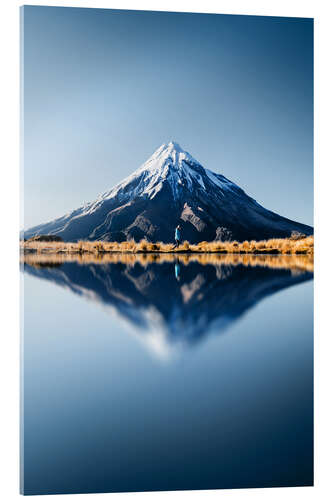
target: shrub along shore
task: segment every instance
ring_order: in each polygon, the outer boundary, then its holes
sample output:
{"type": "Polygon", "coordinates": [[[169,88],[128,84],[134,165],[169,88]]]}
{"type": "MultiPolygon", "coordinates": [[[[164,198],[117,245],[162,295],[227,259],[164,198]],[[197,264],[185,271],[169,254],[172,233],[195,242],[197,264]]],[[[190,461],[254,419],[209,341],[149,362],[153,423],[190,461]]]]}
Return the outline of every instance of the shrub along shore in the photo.
{"type": "Polygon", "coordinates": [[[37,241],[33,239],[21,243],[21,250],[25,253],[70,254],[90,254],[121,253],[170,253],[174,254],[195,253],[248,254],[302,254],[313,255],[314,251],[314,236],[310,236],[296,239],[290,238],[277,238],[259,241],[245,241],[241,242],[233,241],[215,241],[209,242],[203,241],[197,244],[191,244],[187,241],[182,242],[177,249],[174,244],[158,242],[154,243],[148,241],[144,239],[139,242],[132,241],[116,242],[94,241],[62,242],[63,241],[37,241]]]}

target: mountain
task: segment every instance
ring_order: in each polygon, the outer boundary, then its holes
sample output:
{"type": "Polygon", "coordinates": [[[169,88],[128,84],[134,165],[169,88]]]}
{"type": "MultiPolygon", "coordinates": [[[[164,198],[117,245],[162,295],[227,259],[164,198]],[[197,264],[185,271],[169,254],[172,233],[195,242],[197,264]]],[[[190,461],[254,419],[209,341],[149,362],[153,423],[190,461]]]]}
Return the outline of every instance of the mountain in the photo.
{"type": "Polygon", "coordinates": [[[314,232],[310,226],[295,222],[265,209],[239,187],[221,174],[217,174],[205,168],[174,141],[161,146],[144,164],[131,175],[110,190],[101,195],[94,201],[83,206],[60,218],[25,231],[24,238],[44,234],[57,235],[68,241],[76,241],[80,239],[94,240],[121,241],[132,239],[137,241],[143,238],[153,241],[173,242],[175,226],[180,222],[182,230],[182,239],[195,243],[205,240],[210,241],[216,239],[256,240],[274,237],[289,237],[293,230],[308,235],[314,232]]]}
{"type": "Polygon", "coordinates": [[[244,314],[266,297],[286,288],[313,279],[313,273],[304,271],[295,271],[258,266],[231,265],[217,264],[202,265],[194,261],[184,265],[175,258],[174,262],[143,264],[138,262],[127,265],[123,263],[93,264],[84,265],[71,262],[60,264],[24,264],[24,271],[33,276],[47,280],[65,288],[87,300],[103,305],[103,309],[112,313],[123,320],[126,327],[152,351],[158,356],[168,357],[176,350],[191,346],[206,339],[209,335],[222,333],[244,314]]]}

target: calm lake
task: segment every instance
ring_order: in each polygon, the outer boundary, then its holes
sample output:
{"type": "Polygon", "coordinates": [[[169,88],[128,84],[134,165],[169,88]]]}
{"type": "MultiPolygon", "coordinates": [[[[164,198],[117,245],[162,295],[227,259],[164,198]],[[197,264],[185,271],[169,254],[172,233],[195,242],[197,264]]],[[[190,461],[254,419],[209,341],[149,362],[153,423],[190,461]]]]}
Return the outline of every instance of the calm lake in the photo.
{"type": "Polygon", "coordinates": [[[28,259],[21,264],[24,280],[24,312],[22,410],[22,489],[25,494],[110,492],[130,491],[261,487],[313,485],[313,268],[301,259],[264,257],[253,260],[244,257],[206,258],[152,258],[119,256],[105,261],[46,260],[28,259]]]}

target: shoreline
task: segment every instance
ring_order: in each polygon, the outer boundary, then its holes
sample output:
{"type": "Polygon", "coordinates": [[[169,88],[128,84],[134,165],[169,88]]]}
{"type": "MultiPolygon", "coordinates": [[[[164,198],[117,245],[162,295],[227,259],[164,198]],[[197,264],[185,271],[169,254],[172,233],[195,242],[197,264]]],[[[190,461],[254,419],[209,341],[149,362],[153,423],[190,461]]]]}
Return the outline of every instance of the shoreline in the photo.
{"type": "MultiPolygon", "coordinates": [[[[21,244],[20,263],[38,267],[50,267],[72,262],[80,265],[93,264],[107,265],[120,263],[129,266],[138,264],[145,266],[150,264],[179,263],[186,265],[193,263],[218,266],[235,266],[242,265],[252,267],[265,267],[290,270],[294,272],[313,272],[314,266],[313,236],[302,240],[297,240],[292,242],[283,240],[269,240],[265,242],[255,242],[253,246],[242,251],[241,244],[215,242],[192,245],[185,249],[181,246],[177,249],[173,249],[173,245],[159,244],[161,248],[155,249],[150,247],[142,248],[133,242],[116,243],[100,242],[79,242],[75,243],[55,242],[26,242],[21,244]],[[272,241],[276,244],[274,249],[272,246],[272,241]],[[221,244],[226,247],[221,249],[221,244]]],[[[140,243],[146,246],[147,242],[140,243]]],[[[156,244],[147,244],[152,246],[156,244]]]]}
{"type": "Polygon", "coordinates": [[[257,241],[231,242],[222,242],[216,241],[208,242],[204,241],[197,244],[191,244],[185,240],[178,248],[174,248],[174,244],[158,242],[154,243],[143,240],[137,243],[133,241],[117,242],[93,241],[63,242],[61,241],[38,241],[30,240],[20,243],[20,247],[21,253],[28,254],[46,254],[50,255],[65,254],[91,254],[95,255],[112,254],[169,254],[173,255],[210,254],[218,254],[225,255],[229,254],[238,255],[314,255],[314,236],[309,236],[305,238],[293,239],[289,238],[283,239],[273,239],[257,241]]]}

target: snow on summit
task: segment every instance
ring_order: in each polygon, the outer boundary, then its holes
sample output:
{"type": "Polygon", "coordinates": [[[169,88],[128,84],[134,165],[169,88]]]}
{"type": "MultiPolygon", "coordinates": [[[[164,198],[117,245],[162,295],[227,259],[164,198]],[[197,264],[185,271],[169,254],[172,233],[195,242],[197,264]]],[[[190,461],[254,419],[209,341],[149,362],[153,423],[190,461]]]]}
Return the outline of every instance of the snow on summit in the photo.
{"type": "Polygon", "coordinates": [[[102,195],[103,199],[109,199],[115,196],[118,196],[125,192],[127,187],[140,178],[139,184],[132,194],[136,196],[147,196],[152,199],[162,188],[163,182],[167,181],[171,188],[174,199],[179,198],[181,187],[187,187],[189,190],[195,187],[205,189],[212,187],[211,184],[215,184],[219,188],[230,188],[233,184],[225,178],[208,170],[203,168],[200,163],[187,152],[175,141],[172,141],[167,144],[162,144],[152,155],[149,159],[132,174],[109,191],[102,195]]]}
{"type": "MultiPolygon", "coordinates": [[[[312,235],[313,228],[287,219],[264,208],[234,183],[222,175],[207,169],[175,141],[171,141],[162,145],[133,173],[115,186],[101,195],[93,202],[86,204],[66,215],[57,219],[25,231],[25,238],[43,234],[58,235],[66,241],[76,241],[80,239],[113,241],[138,240],[145,238],[150,241],[173,241],[175,228],[180,222],[182,229],[182,239],[195,243],[217,239],[236,239],[240,241],[254,239],[266,239],[272,237],[288,237],[293,230],[312,235]]],[[[217,158],[218,165],[221,160],[217,158]]]]}

